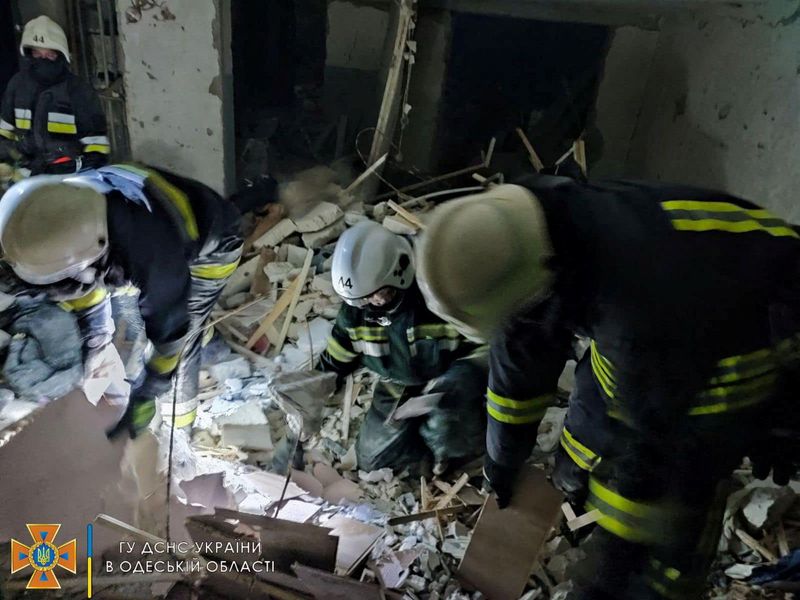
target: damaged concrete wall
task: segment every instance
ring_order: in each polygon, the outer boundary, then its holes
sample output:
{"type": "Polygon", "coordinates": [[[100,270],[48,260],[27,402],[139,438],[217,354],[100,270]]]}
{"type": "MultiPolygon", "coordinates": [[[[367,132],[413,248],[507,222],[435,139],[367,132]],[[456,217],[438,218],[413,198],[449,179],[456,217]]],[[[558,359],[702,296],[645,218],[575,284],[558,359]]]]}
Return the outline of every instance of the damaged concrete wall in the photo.
{"type": "Polygon", "coordinates": [[[127,97],[127,113],[133,159],[157,165],[203,182],[224,194],[233,184],[233,157],[232,70],[230,56],[230,0],[199,2],[191,0],[169,0],[169,15],[165,17],[159,10],[144,11],[136,22],[126,18],[127,0],[117,0],[121,44],[124,55],[124,74],[127,97]]]}
{"type": "Polygon", "coordinates": [[[628,70],[631,56],[636,56],[633,70],[617,84],[603,85],[597,108],[617,103],[631,107],[629,117],[636,122],[631,135],[627,135],[628,123],[620,130],[606,109],[604,122],[598,109],[598,122],[606,141],[607,168],[602,175],[622,175],[660,179],[716,187],[747,197],[796,222],[800,220],[800,204],[795,200],[800,178],[796,165],[795,150],[800,139],[800,121],[797,117],[797,100],[800,93],[800,11],[795,3],[772,1],[747,14],[704,16],[674,16],[664,20],[653,52],[653,37],[625,32],[614,40],[605,71],[610,78],[619,69],[628,70]],[[639,111],[632,110],[635,100],[626,86],[641,80],[642,64],[651,51],[653,56],[639,111]]]}
{"type": "Polygon", "coordinates": [[[348,118],[348,129],[355,132],[375,124],[380,100],[379,89],[379,73],[382,61],[384,42],[389,25],[389,7],[378,8],[360,5],[350,2],[337,0],[329,3],[324,95],[324,104],[331,119],[345,114],[348,118]]]}

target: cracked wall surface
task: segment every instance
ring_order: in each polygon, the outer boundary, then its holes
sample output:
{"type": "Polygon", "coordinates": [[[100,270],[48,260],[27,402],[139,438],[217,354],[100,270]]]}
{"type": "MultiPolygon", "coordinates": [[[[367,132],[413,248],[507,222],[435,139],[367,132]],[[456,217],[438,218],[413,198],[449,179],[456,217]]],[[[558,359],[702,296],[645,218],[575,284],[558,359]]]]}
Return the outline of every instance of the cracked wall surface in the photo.
{"type": "Polygon", "coordinates": [[[127,101],[128,127],[133,158],[197,179],[222,193],[230,182],[230,162],[232,158],[226,150],[226,137],[233,118],[224,111],[230,73],[226,73],[226,60],[222,53],[229,45],[222,22],[228,22],[225,0],[198,2],[191,0],[169,0],[169,8],[175,19],[165,18],[156,10],[142,12],[141,19],[131,24],[125,16],[127,0],[117,0],[121,44],[124,55],[124,72],[127,101]]]}
{"type": "Polygon", "coordinates": [[[800,141],[800,114],[797,109],[800,98],[800,3],[778,1],[738,14],[734,11],[721,15],[677,15],[664,19],[659,33],[620,29],[612,46],[598,103],[598,123],[606,143],[595,175],[649,178],[715,187],[746,197],[796,222],[800,221],[800,206],[795,197],[800,181],[800,172],[796,167],[796,150],[800,141]]]}

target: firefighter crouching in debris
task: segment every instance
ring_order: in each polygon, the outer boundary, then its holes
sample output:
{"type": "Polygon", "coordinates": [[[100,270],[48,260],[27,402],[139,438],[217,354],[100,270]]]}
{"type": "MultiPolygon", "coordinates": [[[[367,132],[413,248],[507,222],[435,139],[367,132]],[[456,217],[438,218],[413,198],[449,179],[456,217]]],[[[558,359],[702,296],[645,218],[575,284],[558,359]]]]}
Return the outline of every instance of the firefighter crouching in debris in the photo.
{"type": "Polygon", "coordinates": [[[70,173],[82,168],[94,168],[106,164],[110,146],[106,133],[106,120],[98,97],[91,85],[69,71],[70,56],[65,33],[59,25],[46,16],[40,16],[27,23],[23,31],[20,51],[23,56],[22,70],[11,79],[4,92],[0,106],[0,162],[18,163],[30,169],[32,174],[47,173],[70,173]]]}
{"type": "Polygon", "coordinates": [[[140,291],[139,307],[153,351],[140,378],[133,384],[127,411],[109,436],[127,432],[133,437],[147,427],[154,415],[156,398],[161,396],[161,413],[165,423],[171,424],[173,401],[175,405],[175,427],[190,427],[196,415],[200,352],[204,334],[203,327],[226,281],[238,264],[242,247],[238,213],[234,205],[203,184],[145,166],[124,164],[109,166],[65,177],[40,175],[15,184],[0,200],[0,242],[5,260],[22,281],[45,292],[77,316],[88,366],[111,340],[113,332],[108,289],[133,283],[140,291]],[[175,394],[167,394],[174,378],[175,394]]]}
{"type": "Polygon", "coordinates": [[[601,512],[600,527],[586,546],[594,568],[576,594],[581,599],[699,598],[719,538],[724,504],[720,486],[748,455],[756,476],[765,477],[772,468],[775,482],[786,484],[800,456],[790,437],[797,434],[797,409],[786,410],[795,400],[800,340],[798,321],[800,241],[796,228],[749,202],[721,193],[664,184],[623,182],[585,183],[545,175],[446,203],[434,211],[417,251],[419,284],[431,309],[461,328],[491,334],[486,475],[501,506],[526,500],[513,497],[515,476],[534,445],[538,423],[554,396],[573,332],[590,337],[592,345],[579,362],[552,481],[574,501],[601,512]]]}
{"type": "Polygon", "coordinates": [[[408,239],[390,232],[375,222],[362,222],[347,230],[338,241],[333,255],[332,278],[334,289],[344,300],[319,366],[321,370],[337,372],[340,382],[346,375],[363,366],[380,375],[372,401],[358,436],[356,450],[359,468],[369,471],[385,467],[398,468],[418,464],[430,453],[434,458],[434,474],[443,474],[452,459],[482,455],[485,430],[483,399],[487,372],[485,355],[459,335],[457,331],[428,310],[416,284],[412,245],[408,239]],[[391,418],[394,408],[422,395],[429,395],[434,405],[425,416],[396,420],[391,418]]]}

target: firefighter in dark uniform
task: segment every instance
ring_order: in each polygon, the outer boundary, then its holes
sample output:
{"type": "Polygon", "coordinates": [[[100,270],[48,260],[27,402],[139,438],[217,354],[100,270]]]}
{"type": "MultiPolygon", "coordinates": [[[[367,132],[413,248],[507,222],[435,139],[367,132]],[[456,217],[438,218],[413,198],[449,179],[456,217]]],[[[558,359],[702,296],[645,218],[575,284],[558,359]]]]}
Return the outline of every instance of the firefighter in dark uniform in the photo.
{"type": "Polygon", "coordinates": [[[551,402],[575,333],[593,340],[579,364],[552,481],[574,501],[602,512],[590,555],[597,565],[576,596],[583,599],[699,598],[720,533],[723,508],[722,484],[748,455],[758,477],[773,471],[775,482],[786,483],[796,467],[797,410],[786,410],[797,378],[800,284],[800,238],[796,229],[768,211],[728,194],[680,186],[637,182],[578,182],[545,175],[447,203],[436,209],[418,249],[419,282],[430,308],[459,327],[492,335],[487,406],[489,415],[485,474],[502,507],[510,501],[516,473],[531,451],[543,412],[551,402]]]}
{"type": "Polygon", "coordinates": [[[38,175],[13,185],[0,200],[0,240],[5,260],[22,281],[45,292],[65,308],[76,313],[81,331],[87,363],[111,341],[113,332],[108,289],[132,284],[140,290],[139,306],[147,337],[154,349],[139,380],[133,385],[126,414],[111,434],[127,431],[134,437],[152,421],[156,398],[160,397],[162,418],[168,424],[174,421],[176,427],[191,427],[196,413],[200,354],[205,324],[222,289],[239,262],[242,245],[237,207],[203,184],[145,166],[124,164],[109,166],[69,176],[38,175]],[[167,394],[174,378],[175,394],[167,394]]]}
{"type": "Polygon", "coordinates": [[[454,459],[479,456],[482,452],[485,427],[483,392],[487,375],[486,354],[465,339],[451,326],[428,310],[416,284],[412,245],[406,238],[390,232],[376,222],[362,222],[349,229],[339,239],[333,256],[332,275],[334,289],[344,300],[320,363],[320,369],[338,374],[340,380],[359,367],[365,367],[379,375],[372,402],[358,436],[356,447],[359,468],[368,471],[388,467],[399,469],[420,462],[427,454],[434,458],[434,474],[442,474],[454,459]],[[389,417],[394,409],[421,395],[432,395],[428,413],[417,418],[394,420],[389,417]]]}
{"type": "Polygon", "coordinates": [[[106,164],[111,150],[106,133],[106,120],[98,97],[91,85],[69,71],[70,56],[66,36],[60,26],[46,16],[40,16],[28,22],[24,28],[20,50],[23,56],[23,69],[10,80],[3,94],[0,106],[0,161],[17,162],[31,170],[32,174],[49,173],[69,173],[81,168],[95,168],[106,164]]]}

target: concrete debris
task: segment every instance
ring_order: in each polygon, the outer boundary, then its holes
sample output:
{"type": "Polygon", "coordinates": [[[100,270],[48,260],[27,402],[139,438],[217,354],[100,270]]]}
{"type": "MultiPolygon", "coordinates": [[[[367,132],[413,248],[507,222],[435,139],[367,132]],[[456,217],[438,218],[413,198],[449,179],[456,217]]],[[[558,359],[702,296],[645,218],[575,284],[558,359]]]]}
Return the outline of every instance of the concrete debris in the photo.
{"type": "Polygon", "coordinates": [[[327,202],[319,202],[306,214],[302,217],[293,219],[296,228],[298,232],[303,233],[317,232],[328,227],[343,217],[344,213],[337,205],[327,202]]]}
{"type": "Polygon", "coordinates": [[[550,407],[547,410],[539,426],[536,442],[540,450],[547,453],[554,452],[558,447],[567,409],[558,407],[550,407]]]}
{"type": "Polygon", "coordinates": [[[362,221],[369,220],[369,219],[365,214],[357,212],[351,211],[347,211],[344,216],[347,226],[352,226],[362,221]]]}
{"type": "Polygon", "coordinates": [[[796,497],[793,491],[787,487],[758,487],[753,489],[746,504],[741,511],[747,523],[756,531],[768,526],[776,524],[786,511],[794,502],[796,497]]]}
{"type": "Polygon", "coordinates": [[[330,273],[323,273],[315,276],[312,280],[310,286],[312,290],[317,291],[327,296],[332,297],[337,296],[334,290],[330,273]]]}
{"type": "Polygon", "coordinates": [[[280,248],[283,252],[284,248],[286,252],[285,260],[298,268],[302,267],[307,254],[307,249],[303,247],[290,244],[283,244],[280,248]]]}
{"type": "Polygon", "coordinates": [[[252,280],[256,272],[260,260],[260,256],[256,256],[240,265],[232,274],[222,292],[222,296],[226,297],[246,291],[250,289],[252,280]]]}
{"type": "Polygon", "coordinates": [[[251,374],[251,368],[247,360],[242,357],[238,357],[231,360],[215,364],[208,367],[209,374],[218,382],[224,384],[227,380],[239,378],[248,378],[251,374]]]}
{"type": "Polygon", "coordinates": [[[253,246],[256,250],[260,250],[261,248],[278,246],[282,241],[297,231],[294,222],[287,218],[280,221],[260,237],[253,242],[253,246]]]}
{"type": "Polygon", "coordinates": [[[358,472],[359,478],[362,481],[370,483],[377,483],[381,481],[388,482],[392,481],[393,477],[393,471],[389,468],[385,468],[369,472],[361,471],[358,472]]]}
{"type": "Polygon", "coordinates": [[[296,267],[290,262],[272,262],[267,264],[264,271],[270,283],[276,284],[299,275],[300,269],[296,267]]]}
{"type": "Polygon", "coordinates": [[[389,215],[383,219],[382,224],[385,228],[394,233],[402,235],[414,235],[417,233],[418,229],[401,216],[397,215],[389,215]]]}
{"type": "Polygon", "coordinates": [[[303,244],[310,249],[315,249],[320,248],[339,237],[347,227],[343,217],[323,229],[316,231],[302,234],[302,238],[303,244]]]}

